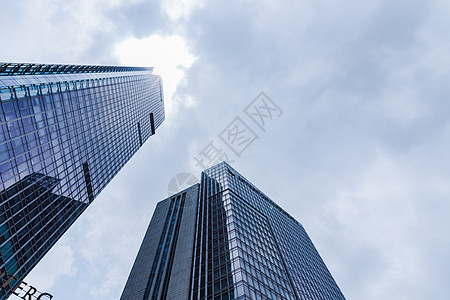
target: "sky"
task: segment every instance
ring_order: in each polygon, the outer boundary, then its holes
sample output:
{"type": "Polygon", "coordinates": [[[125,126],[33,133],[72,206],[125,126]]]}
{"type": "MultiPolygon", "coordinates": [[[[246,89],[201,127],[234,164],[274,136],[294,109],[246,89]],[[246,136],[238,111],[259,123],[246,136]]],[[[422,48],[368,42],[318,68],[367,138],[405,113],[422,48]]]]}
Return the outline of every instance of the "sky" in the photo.
{"type": "Polygon", "coordinates": [[[202,169],[195,161],[211,143],[232,161],[231,165],[294,217],[302,223],[347,299],[450,299],[450,293],[450,200],[450,117],[450,84],[450,2],[441,0],[369,0],[365,1],[297,0],[198,1],[162,0],[30,0],[12,1],[0,0],[2,45],[0,49],[0,61],[19,62],[155,66],[154,72],[163,78],[167,119],[30,274],[25,281],[59,299],[119,299],[156,203],[167,196],[171,180],[184,172],[198,178],[202,169]],[[253,130],[256,139],[237,156],[220,136],[236,118],[253,130]],[[262,92],[281,110],[262,129],[244,112],[262,92]]]}

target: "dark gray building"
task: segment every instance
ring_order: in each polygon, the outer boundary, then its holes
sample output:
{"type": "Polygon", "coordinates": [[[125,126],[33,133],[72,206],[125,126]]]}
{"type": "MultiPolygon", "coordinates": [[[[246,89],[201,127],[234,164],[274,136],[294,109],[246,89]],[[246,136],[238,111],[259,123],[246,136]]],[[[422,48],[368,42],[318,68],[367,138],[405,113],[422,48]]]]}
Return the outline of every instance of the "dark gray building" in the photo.
{"type": "Polygon", "coordinates": [[[346,299],[343,295],[307,234],[302,225],[225,162],[223,162],[202,172],[201,183],[187,189],[158,203],[120,300],[176,299],[209,299],[220,300],[245,299],[346,299]]]}
{"type": "Polygon", "coordinates": [[[53,65],[0,63],[0,264],[0,299],[6,299],[13,289],[31,270],[149,137],[153,135],[164,119],[164,109],[161,77],[152,74],[152,68],[109,66],[53,65]]]}

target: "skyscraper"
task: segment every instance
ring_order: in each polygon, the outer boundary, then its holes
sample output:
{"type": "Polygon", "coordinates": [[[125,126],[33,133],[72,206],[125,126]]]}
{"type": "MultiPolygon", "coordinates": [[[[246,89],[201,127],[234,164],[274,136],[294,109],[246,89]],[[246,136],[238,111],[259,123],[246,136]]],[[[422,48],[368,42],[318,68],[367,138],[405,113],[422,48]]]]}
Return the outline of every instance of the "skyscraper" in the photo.
{"type": "Polygon", "coordinates": [[[223,162],[202,172],[201,183],[193,186],[158,203],[122,294],[121,300],[176,299],[208,299],[221,300],[246,299],[345,299],[302,225],[241,175],[227,164],[223,162]]]}
{"type": "Polygon", "coordinates": [[[11,291],[29,272],[149,137],[153,135],[164,119],[164,109],[161,77],[152,74],[152,68],[109,66],[53,65],[0,63],[0,267],[0,273],[9,275],[0,277],[0,299],[5,299],[11,291]]]}

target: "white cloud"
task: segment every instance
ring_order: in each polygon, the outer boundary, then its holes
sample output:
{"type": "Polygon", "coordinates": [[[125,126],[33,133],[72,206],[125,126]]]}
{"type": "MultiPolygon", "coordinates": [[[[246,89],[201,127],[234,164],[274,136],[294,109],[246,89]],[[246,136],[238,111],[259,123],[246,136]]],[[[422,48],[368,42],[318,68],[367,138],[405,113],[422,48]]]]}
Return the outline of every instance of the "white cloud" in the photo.
{"type": "MultiPolygon", "coordinates": [[[[154,73],[162,76],[164,89],[166,115],[171,115],[176,109],[176,104],[182,100],[173,98],[177,87],[177,86],[183,79],[186,69],[190,67],[196,58],[190,53],[185,40],[177,35],[173,35],[165,37],[157,35],[153,35],[142,39],[130,38],[122,42],[116,47],[115,52],[121,64],[128,65],[145,66],[154,67],[154,73]]],[[[184,101],[184,105],[192,105],[193,99],[188,97],[184,101]]]]}
{"type": "MultiPolygon", "coordinates": [[[[196,108],[185,109],[174,118],[167,118],[159,134],[142,148],[79,220],[79,231],[72,230],[72,246],[78,270],[83,270],[85,276],[73,276],[54,285],[67,293],[63,299],[116,299],[132,265],[155,202],[163,198],[168,180],[187,166],[192,159],[191,153],[197,153],[231,121],[259,91],[264,90],[286,111],[283,118],[273,124],[276,134],[266,133],[237,163],[243,166],[239,170],[268,193],[283,197],[273,197],[305,226],[346,296],[356,299],[442,299],[450,293],[444,279],[449,278],[448,253],[450,242],[447,234],[450,191],[448,185],[450,127],[446,113],[450,107],[445,98],[448,94],[449,42],[444,38],[448,30],[448,3],[442,0],[431,2],[414,2],[405,9],[404,3],[373,0],[361,4],[356,1],[336,5],[330,1],[321,2],[307,1],[276,2],[271,0],[218,2],[164,0],[146,5],[127,5],[146,0],[39,0],[4,3],[0,27],[4,28],[4,40],[14,41],[0,51],[2,60],[95,63],[108,62],[113,54],[124,65],[154,66],[164,83],[167,116],[194,103],[196,108]],[[91,281],[102,280],[100,291],[92,291],[91,281]],[[261,163],[273,176],[260,171],[261,163]],[[175,119],[178,126],[166,126],[175,119]],[[139,182],[126,185],[123,180],[139,182]],[[73,295],[76,289],[84,296],[73,295]],[[197,60],[192,54],[202,53],[197,60]],[[321,214],[325,206],[329,214],[321,214]],[[149,35],[158,32],[166,35],[149,35]]],[[[39,281],[30,278],[30,282],[43,289],[51,285],[61,268],[62,256],[66,264],[72,260],[71,247],[57,246],[46,257],[57,256],[38,265],[39,281]]]]}
{"type": "Polygon", "coordinates": [[[92,285],[90,292],[92,299],[108,299],[112,295],[117,294],[117,288],[123,285],[122,279],[123,275],[123,269],[118,265],[112,265],[105,268],[105,272],[101,275],[102,281],[97,285],[92,285]]]}
{"type": "MultiPolygon", "coordinates": [[[[360,182],[350,188],[340,190],[335,201],[327,203],[327,210],[329,215],[335,217],[346,234],[340,233],[350,240],[352,244],[366,245],[375,251],[381,252],[379,258],[385,263],[381,272],[371,274],[371,287],[365,287],[366,299],[385,299],[387,294],[397,295],[399,286],[413,288],[416,282],[423,282],[426,278],[425,271],[427,262],[421,249],[415,247],[417,223],[420,215],[420,209],[417,204],[417,199],[416,195],[421,188],[416,177],[411,175],[408,168],[385,153],[380,152],[362,175],[360,182]]],[[[369,260],[366,267],[373,268],[369,260]]]]}
{"type": "Polygon", "coordinates": [[[204,1],[198,0],[164,0],[162,7],[164,12],[168,15],[171,20],[175,21],[182,18],[187,19],[195,9],[202,7],[204,1]]]}
{"type": "Polygon", "coordinates": [[[0,20],[0,28],[9,30],[2,30],[4,40],[9,40],[11,45],[0,50],[2,61],[22,62],[55,63],[99,64],[104,57],[96,58],[92,61],[86,61],[86,52],[92,47],[99,35],[106,37],[113,35],[117,32],[117,24],[108,16],[108,12],[121,7],[127,4],[137,2],[126,0],[76,0],[72,1],[52,0],[25,0],[8,3],[2,3],[3,16],[0,20]]]}
{"type": "Polygon", "coordinates": [[[76,269],[74,263],[73,251],[71,245],[71,241],[64,236],[46,255],[27,277],[26,277],[24,281],[37,288],[39,291],[44,292],[49,291],[53,286],[57,280],[65,276],[72,276],[76,273],[76,269]]]}

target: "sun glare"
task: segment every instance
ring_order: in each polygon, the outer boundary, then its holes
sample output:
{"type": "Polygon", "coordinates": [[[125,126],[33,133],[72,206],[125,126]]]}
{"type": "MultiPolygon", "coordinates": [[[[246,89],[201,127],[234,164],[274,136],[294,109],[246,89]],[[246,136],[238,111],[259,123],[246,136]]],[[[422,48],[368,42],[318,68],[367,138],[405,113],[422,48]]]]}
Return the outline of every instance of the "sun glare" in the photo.
{"type": "Polygon", "coordinates": [[[160,75],[163,80],[166,115],[170,115],[174,109],[173,97],[177,86],[184,76],[185,69],[190,67],[196,58],[188,52],[186,42],[179,36],[175,35],[164,37],[158,35],[154,35],[143,39],[130,38],[118,45],[115,52],[118,57],[121,64],[133,66],[143,66],[154,67],[154,74],[160,75]]]}

